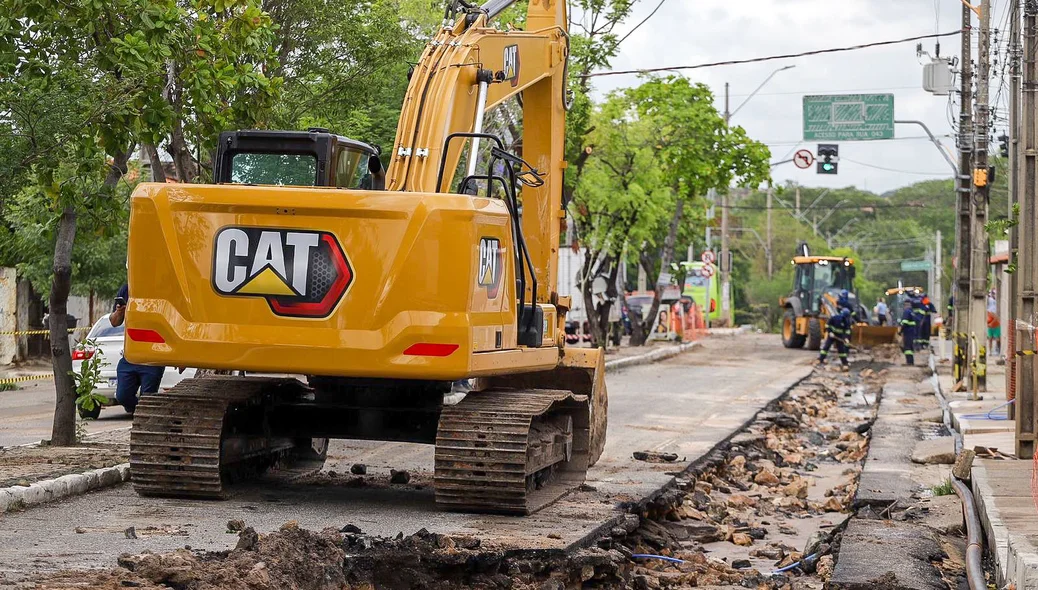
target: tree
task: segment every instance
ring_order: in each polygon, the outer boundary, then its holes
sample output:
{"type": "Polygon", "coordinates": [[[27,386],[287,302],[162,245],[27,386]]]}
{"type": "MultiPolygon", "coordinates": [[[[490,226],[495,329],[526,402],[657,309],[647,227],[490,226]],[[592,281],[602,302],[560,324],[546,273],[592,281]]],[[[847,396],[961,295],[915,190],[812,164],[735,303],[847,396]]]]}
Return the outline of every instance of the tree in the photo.
{"type": "Polygon", "coordinates": [[[271,74],[283,78],[283,87],[270,123],[276,128],[297,129],[320,127],[388,148],[393,144],[401,106],[408,82],[408,63],[420,54],[425,40],[440,23],[443,15],[443,4],[411,0],[402,6],[395,0],[265,0],[263,6],[278,25],[274,42],[277,64],[271,74]]]}
{"type": "MultiPolygon", "coordinates": [[[[579,195],[582,179],[591,154],[595,149],[592,133],[597,129],[595,121],[598,117],[591,97],[592,85],[589,75],[596,69],[608,67],[626,36],[622,37],[615,32],[628,18],[638,0],[579,0],[572,3],[570,12],[571,26],[568,87],[571,93],[571,102],[566,121],[566,153],[568,164],[565,180],[563,200],[567,203],[595,199],[595,195],[579,195]]],[[[574,219],[574,235],[570,240],[587,248],[580,286],[589,323],[592,327],[592,346],[607,347],[608,341],[604,336],[612,300],[603,306],[586,305],[593,299],[592,288],[593,271],[615,277],[619,260],[616,253],[610,253],[604,258],[592,251],[606,246],[600,234],[609,232],[601,232],[590,226],[591,218],[585,217],[580,210],[571,207],[570,212],[574,219]]],[[[609,285],[615,285],[615,280],[611,280],[609,285]]]]}
{"type": "MultiPolygon", "coordinates": [[[[749,138],[741,127],[729,127],[713,105],[713,95],[704,84],[693,84],[683,77],[650,77],[641,85],[626,92],[630,105],[630,115],[646,122],[651,129],[654,149],[662,167],[662,181],[675,195],[674,204],[666,223],[666,231],[657,231],[639,250],[641,263],[650,277],[670,268],[682,223],[685,219],[684,209],[699,200],[711,189],[726,191],[730,185],[755,186],[770,178],[770,153],[766,146],[749,138]],[[650,259],[644,253],[653,246],[661,251],[658,268],[653,268],[650,259]],[[664,236],[661,244],[657,239],[660,235],[664,236]]],[[[644,318],[643,333],[646,337],[658,310],[664,286],[657,279],[653,303],[644,318]]],[[[642,345],[645,340],[632,338],[632,344],[642,345]]]]}
{"type": "Polygon", "coordinates": [[[663,174],[654,150],[652,131],[642,120],[630,118],[630,102],[623,93],[613,93],[592,116],[592,129],[588,136],[589,154],[569,211],[582,229],[582,242],[585,252],[580,284],[594,343],[603,346],[607,341],[610,306],[618,294],[615,290],[620,263],[628,244],[639,244],[651,240],[651,235],[672,204],[674,197],[663,181],[663,174]],[[607,289],[605,300],[597,301],[592,292],[591,284],[596,274],[606,277],[607,289]]]}
{"type": "Polygon", "coordinates": [[[211,129],[231,119],[245,120],[262,114],[273,87],[260,66],[269,52],[272,23],[253,0],[110,0],[102,3],[89,0],[11,0],[0,18],[0,133],[17,165],[0,168],[3,173],[0,206],[5,218],[13,197],[18,196],[17,206],[53,235],[53,261],[49,300],[51,353],[57,395],[51,443],[64,446],[75,443],[75,398],[66,328],[67,300],[72,287],[73,253],[77,231],[83,224],[105,233],[118,226],[110,216],[126,207],[113,202],[117,184],[127,170],[127,162],[138,141],[153,146],[164,132],[173,134],[172,147],[178,170],[191,168],[184,135],[212,136],[211,129]]]}

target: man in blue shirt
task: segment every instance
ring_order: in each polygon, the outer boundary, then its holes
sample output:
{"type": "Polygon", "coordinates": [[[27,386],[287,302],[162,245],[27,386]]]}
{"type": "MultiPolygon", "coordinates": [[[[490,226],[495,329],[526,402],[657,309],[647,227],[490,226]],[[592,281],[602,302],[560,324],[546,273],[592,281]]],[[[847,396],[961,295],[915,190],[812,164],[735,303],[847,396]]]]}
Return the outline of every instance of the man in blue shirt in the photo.
{"type": "Polygon", "coordinates": [[[822,348],[817,362],[821,366],[825,364],[830,349],[835,342],[842,367],[843,372],[849,371],[848,358],[847,359],[848,348],[847,343],[850,337],[851,329],[851,311],[846,307],[842,307],[838,313],[828,318],[827,324],[828,336],[822,348]]]}
{"type": "MultiPolygon", "coordinates": [[[[135,410],[138,399],[137,395],[138,389],[142,394],[157,393],[166,367],[145,366],[132,363],[121,356],[117,368],[117,378],[116,399],[124,408],[126,412],[132,415],[135,410]]],[[[108,319],[113,326],[119,326],[124,323],[126,306],[129,297],[128,292],[128,285],[123,285],[118,292],[113,310],[108,319]]]]}
{"type": "Polygon", "coordinates": [[[914,348],[917,330],[916,314],[913,308],[913,302],[905,299],[903,312],[899,322],[902,336],[902,348],[906,361],[906,365],[914,365],[914,348]]]}

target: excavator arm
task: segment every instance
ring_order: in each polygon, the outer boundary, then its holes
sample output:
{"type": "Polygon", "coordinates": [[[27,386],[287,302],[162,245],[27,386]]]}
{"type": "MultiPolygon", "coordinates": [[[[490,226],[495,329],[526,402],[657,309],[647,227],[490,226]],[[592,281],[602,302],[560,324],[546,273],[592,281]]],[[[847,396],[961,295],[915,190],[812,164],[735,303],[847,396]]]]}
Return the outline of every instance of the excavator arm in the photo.
{"type": "Polygon", "coordinates": [[[405,98],[387,175],[387,189],[414,192],[450,192],[460,159],[466,158],[465,175],[476,175],[476,159],[480,148],[488,148],[488,142],[473,138],[467,151],[464,141],[447,141],[455,133],[482,133],[484,113],[512,97],[521,96],[523,112],[522,158],[543,177],[543,185],[522,188],[522,229],[536,276],[538,303],[549,303],[557,289],[557,260],[560,220],[565,217],[561,199],[563,182],[565,119],[565,77],[569,47],[566,3],[558,0],[530,0],[526,31],[500,30],[491,26],[489,21],[516,0],[495,0],[476,8],[456,1],[460,16],[452,25],[444,26],[428,45],[412,75],[405,98]]]}

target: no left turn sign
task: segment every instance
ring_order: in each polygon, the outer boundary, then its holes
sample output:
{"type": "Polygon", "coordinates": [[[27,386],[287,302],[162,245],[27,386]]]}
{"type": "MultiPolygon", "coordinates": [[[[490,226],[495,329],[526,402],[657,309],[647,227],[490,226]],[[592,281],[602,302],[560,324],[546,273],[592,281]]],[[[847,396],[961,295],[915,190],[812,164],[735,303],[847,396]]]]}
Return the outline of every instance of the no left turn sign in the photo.
{"type": "Polygon", "coordinates": [[[797,168],[806,169],[810,167],[814,162],[815,158],[811,151],[806,149],[801,149],[796,152],[793,159],[797,168]]]}

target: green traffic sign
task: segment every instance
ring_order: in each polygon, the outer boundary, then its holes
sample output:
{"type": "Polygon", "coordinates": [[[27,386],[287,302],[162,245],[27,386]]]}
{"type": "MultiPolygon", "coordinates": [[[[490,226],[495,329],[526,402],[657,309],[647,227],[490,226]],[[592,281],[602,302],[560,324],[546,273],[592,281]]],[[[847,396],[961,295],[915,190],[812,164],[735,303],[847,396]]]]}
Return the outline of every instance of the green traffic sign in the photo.
{"type": "Polygon", "coordinates": [[[894,139],[894,94],[854,94],[852,95],[812,95],[803,97],[803,140],[844,141],[894,139]]]}
{"type": "Polygon", "coordinates": [[[901,271],[904,272],[929,271],[931,268],[931,263],[927,260],[908,260],[901,262],[901,271]]]}

